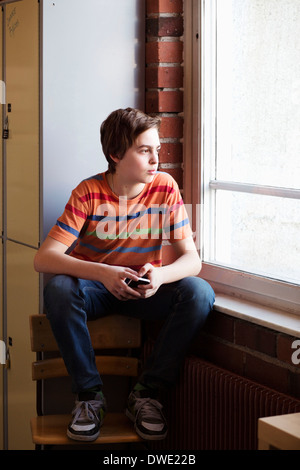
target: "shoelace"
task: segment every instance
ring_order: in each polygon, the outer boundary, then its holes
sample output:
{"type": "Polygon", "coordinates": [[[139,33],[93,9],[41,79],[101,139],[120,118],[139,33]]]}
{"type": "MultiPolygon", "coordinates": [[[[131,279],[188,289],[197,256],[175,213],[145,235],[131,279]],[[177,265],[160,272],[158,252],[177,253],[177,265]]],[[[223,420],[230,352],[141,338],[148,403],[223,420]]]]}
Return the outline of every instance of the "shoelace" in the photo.
{"type": "Polygon", "coordinates": [[[161,421],[161,413],[162,405],[156,400],[155,400],[148,397],[146,398],[136,398],[135,408],[136,410],[136,417],[137,419],[140,414],[142,420],[144,415],[149,419],[157,420],[161,421]]]}
{"type": "Polygon", "coordinates": [[[82,421],[81,422],[92,420],[95,419],[97,423],[99,420],[98,412],[102,405],[102,401],[96,400],[91,400],[87,401],[77,401],[74,409],[72,413],[74,417],[73,418],[72,424],[82,421]]]}

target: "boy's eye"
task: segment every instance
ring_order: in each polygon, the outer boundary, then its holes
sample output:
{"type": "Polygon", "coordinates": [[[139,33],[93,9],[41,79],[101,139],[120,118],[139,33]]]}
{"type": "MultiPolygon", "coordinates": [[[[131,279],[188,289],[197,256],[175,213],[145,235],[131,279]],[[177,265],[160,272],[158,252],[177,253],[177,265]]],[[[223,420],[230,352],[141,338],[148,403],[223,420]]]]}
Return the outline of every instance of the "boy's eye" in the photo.
{"type": "MultiPolygon", "coordinates": [[[[142,154],[147,154],[151,152],[151,149],[147,148],[142,149],[140,150],[142,154]]],[[[158,154],[159,154],[161,148],[160,147],[156,149],[155,148],[155,152],[158,154]]]]}

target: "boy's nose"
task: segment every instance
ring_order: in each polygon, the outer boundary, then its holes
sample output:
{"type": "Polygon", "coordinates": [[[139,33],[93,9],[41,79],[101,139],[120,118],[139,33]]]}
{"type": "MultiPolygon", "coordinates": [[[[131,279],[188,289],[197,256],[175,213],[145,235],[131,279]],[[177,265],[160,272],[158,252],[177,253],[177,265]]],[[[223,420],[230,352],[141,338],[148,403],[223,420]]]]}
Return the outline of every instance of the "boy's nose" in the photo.
{"type": "Polygon", "coordinates": [[[159,155],[158,155],[157,151],[153,151],[152,153],[151,151],[151,155],[150,162],[153,163],[158,163],[159,159],[159,155]]]}

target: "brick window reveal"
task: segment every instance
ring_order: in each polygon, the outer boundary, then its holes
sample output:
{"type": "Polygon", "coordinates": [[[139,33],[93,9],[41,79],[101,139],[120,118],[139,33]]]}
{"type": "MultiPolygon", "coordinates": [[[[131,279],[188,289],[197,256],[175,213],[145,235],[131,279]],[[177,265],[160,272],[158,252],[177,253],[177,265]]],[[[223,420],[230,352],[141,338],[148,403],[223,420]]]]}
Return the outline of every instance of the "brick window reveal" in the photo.
{"type": "Polygon", "coordinates": [[[160,136],[162,146],[160,154],[160,170],[170,173],[182,189],[183,181],[182,167],[183,155],[182,143],[183,131],[183,12],[183,0],[147,0],[146,21],[146,112],[150,114],[158,114],[162,119],[160,136]]]}

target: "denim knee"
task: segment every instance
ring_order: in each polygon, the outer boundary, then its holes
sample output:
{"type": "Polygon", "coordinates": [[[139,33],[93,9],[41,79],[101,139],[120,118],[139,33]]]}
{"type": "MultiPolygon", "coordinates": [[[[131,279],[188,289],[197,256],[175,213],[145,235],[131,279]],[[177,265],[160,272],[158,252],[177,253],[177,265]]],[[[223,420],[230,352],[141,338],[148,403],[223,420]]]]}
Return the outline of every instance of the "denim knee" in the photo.
{"type": "Polygon", "coordinates": [[[47,316],[52,316],[62,311],[66,311],[68,309],[66,307],[72,303],[72,299],[74,299],[74,294],[77,290],[77,279],[70,276],[64,275],[56,275],[49,280],[44,289],[44,302],[46,310],[47,316]]]}
{"type": "Polygon", "coordinates": [[[186,308],[186,312],[193,316],[194,315],[196,321],[198,318],[199,325],[203,325],[207,317],[212,310],[215,299],[215,294],[211,286],[204,280],[198,277],[187,277],[179,281],[179,286],[180,298],[182,302],[187,302],[186,308]]]}

